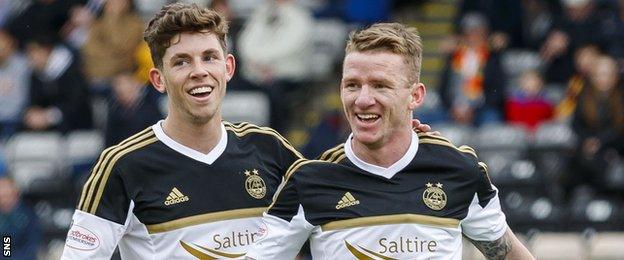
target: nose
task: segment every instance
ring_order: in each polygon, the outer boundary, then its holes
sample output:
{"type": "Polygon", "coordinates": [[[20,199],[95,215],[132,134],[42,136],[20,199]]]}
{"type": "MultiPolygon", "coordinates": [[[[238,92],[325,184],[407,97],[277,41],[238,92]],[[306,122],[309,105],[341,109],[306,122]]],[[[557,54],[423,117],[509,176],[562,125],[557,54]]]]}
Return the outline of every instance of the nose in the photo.
{"type": "Polygon", "coordinates": [[[375,98],[374,98],[372,90],[369,86],[365,85],[366,86],[362,86],[357,96],[355,101],[355,105],[359,107],[366,107],[371,106],[375,104],[375,98]]]}
{"type": "Polygon", "coordinates": [[[207,77],[209,75],[206,66],[201,62],[194,62],[190,76],[193,79],[199,79],[207,77]]]}

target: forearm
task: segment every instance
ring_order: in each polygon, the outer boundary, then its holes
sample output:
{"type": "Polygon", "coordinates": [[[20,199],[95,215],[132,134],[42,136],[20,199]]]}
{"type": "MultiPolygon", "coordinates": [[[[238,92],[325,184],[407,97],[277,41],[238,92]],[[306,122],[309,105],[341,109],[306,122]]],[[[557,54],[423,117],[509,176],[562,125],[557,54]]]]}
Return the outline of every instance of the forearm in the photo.
{"type": "Polygon", "coordinates": [[[501,259],[514,260],[535,259],[528,250],[517,238],[509,228],[502,237],[496,240],[492,241],[476,241],[468,238],[484,255],[487,259],[496,260],[501,259]]]}

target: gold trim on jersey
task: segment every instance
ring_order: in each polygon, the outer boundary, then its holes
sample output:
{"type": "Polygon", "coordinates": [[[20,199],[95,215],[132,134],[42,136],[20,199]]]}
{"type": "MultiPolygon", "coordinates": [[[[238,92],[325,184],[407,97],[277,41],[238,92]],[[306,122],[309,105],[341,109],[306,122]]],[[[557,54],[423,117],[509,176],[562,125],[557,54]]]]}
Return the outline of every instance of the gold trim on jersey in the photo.
{"type": "Polygon", "coordinates": [[[181,241],[180,242],[181,246],[188,252],[192,255],[198,259],[209,260],[213,260],[218,258],[214,257],[213,257],[196,249],[185,243],[181,241]]]}
{"type": "Polygon", "coordinates": [[[146,225],[148,233],[152,234],[165,232],[190,226],[218,221],[254,217],[261,217],[266,208],[264,207],[258,207],[256,208],[248,208],[224,211],[210,213],[199,215],[191,216],[156,224],[146,225]]]}
{"type": "Polygon", "coordinates": [[[146,128],[140,132],[128,138],[116,145],[109,147],[102,152],[100,157],[98,161],[94,167],[92,172],[90,176],[83,186],[83,191],[82,189],[80,200],[77,208],[82,210],[83,204],[87,195],[87,192],[91,189],[91,185],[93,185],[93,180],[96,174],[94,174],[101,164],[103,160],[108,154],[109,152],[117,147],[123,146],[134,140],[138,139],[145,134],[151,130],[151,128],[146,128]]]}
{"type": "Polygon", "coordinates": [[[304,158],[302,154],[297,151],[283,136],[273,129],[266,127],[261,127],[245,122],[237,124],[236,125],[229,122],[223,121],[226,129],[232,131],[236,136],[241,137],[246,135],[249,133],[261,133],[271,135],[275,137],[282,142],[283,145],[292,152],[299,158],[304,158]]]}
{"type": "Polygon", "coordinates": [[[394,215],[388,215],[365,217],[329,222],[321,226],[322,231],[327,231],[352,228],[393,224],[411,224],[409,223],[451,228],[457,228],[459,225],[459,220],[451,218],[446,218],[415,214],[398,214],[394,215]]]}
{"type": "Polygon", "coordinates": [[[271,209],[277,200],[282,190],[286,185],[288,181],[294,172],[302,166],[309,163],[316,161],[318,162],[319,160],[298,159],[289,167],[282,182],[279,186],[277,190],[274,195],[274,198],[272,202],[267,209],[267,211],[271,209]]]}
{"type": "Polygon", "coordinates": [[[344,150],[344,143],[341,144],[337,146],[326,151],[319,157],[319,160],[328,160],[329,157],[334,153],[340,150],[344,150]]]}
{"type": "Polygon", "coordinates": [[[85,186],[84,193],[88,186],[88,190],[79,208],[81,210],[88,213],[95,214],[111,171],[117,160],[128,153],[153,143],[158,140],[153,131],[148,131],[143,134],[134,136],[121,143],[106,150],[103,154],[94,168],[88,182],[85,186]]]}
{"type": "Polygon", "coordinates": [[[110,162],[104,170],[103,175],[101,179],[101,182],[98,187],[95,198],[91,207],[88,213],[95,214],[100,202],[109,177],[116,162],[124,155],[128,153],[141,148],[158,141],[157,137],[154,135],[148,139],[129,147],[126,149],[121,150],[112,157],[110,162]]]}
{"type": "MultiPolygon", "coordinates": [[[[356,248],[348,242],[345,239],[345,245],[350,252],[359,260],[375,260],[375,259],[365,254],[356,248]]],[[[398,260],[398,259],[390,257],[388,257],[373,251],[365,248],[361,246],[357,245],[359,248],[381,259],[386,260],[398,260]]]]}
{"type": "Polygon", "coordinates": [[[444,138],[438,137],[434,137],[430,135],[426,135],[422,136],[419,135],[419,143],[426,144],[432,144],[445,146],[453,148],[463,153],[467,153],[472,155],[473,157],[478,158],[476,154],[474,149],[466,145],[461,145],[463,146],[458,147],[452,144],[451,142],[444,138]]]}

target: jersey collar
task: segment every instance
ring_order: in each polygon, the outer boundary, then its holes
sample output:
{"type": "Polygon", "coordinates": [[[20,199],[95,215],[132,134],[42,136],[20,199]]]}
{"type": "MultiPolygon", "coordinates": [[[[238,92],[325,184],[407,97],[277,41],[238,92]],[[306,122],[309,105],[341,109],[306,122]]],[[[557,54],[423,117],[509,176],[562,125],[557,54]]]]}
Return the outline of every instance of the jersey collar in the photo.
{"type": "Polygon", "coordinates": [[[159,120],[156,124],[152,126],[153,131],[154,131],[157,138],[167,146],[176,151],[186,156],[198,161],[211,165],[224,152],[227,145],[227,133],[225,127],[221,122],[221,134],[219,142],[217,144],[209,153],[205,154],[190,148],[179,143],[174,140],[168,136],[166,134],[163,130],[162,125],[163,120],[159,120]]]}
{"type": "Polygon", "coordinates": [[[389,179],[408,165],[412,161],[418,150],[418,145],[419,141],[416,133],[412,131],[411,143],[406,153],[402,157],[402,158],[387,168],[371,164],[364,161],[357,157],[352,149],[352,143],[353,133],[350,134],[346,141],[345,146],[345,153],[348,159],[356,166],[361,169],[376,175],[389,179]]]}

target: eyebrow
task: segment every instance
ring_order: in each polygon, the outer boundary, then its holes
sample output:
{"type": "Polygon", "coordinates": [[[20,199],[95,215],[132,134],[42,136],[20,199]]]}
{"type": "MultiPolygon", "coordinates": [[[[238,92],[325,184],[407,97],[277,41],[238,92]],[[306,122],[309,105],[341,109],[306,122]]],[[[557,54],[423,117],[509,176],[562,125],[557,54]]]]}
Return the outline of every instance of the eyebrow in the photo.
{"type": "MultiPolygon", "coordinates": [[[[192,56],[187,53],[175,53],[169,60],[170,62],[176,59],[181,58],[190,58],[188,57],[192,56]]],[[[213,48],[209,48],[211,49],[207,49],[202,52],[202,55],[209,55],[218,54],[218,50],[213,48]]]]}

